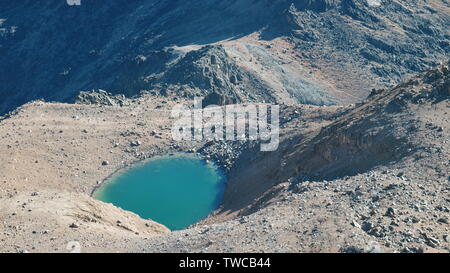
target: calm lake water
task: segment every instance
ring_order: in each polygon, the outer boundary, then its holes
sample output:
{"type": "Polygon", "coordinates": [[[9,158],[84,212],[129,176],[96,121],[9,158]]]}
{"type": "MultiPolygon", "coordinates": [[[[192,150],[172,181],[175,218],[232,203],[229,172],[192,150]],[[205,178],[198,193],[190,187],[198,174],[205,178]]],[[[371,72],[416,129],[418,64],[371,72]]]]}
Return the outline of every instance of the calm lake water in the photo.
{"type": "Polygon", "coordinates": [[[151,219],[166,226],[172,230],[180,230],[203,219],[219,206],[224,192],[224,176],[214,165],[208,164],[196,157],[185,155],[175,155],[156,158],[132,168],[123,171],[108,181],[94,193],[94,198],[112,204],[125,210],[131,211],[146,219],[151,219]]]}

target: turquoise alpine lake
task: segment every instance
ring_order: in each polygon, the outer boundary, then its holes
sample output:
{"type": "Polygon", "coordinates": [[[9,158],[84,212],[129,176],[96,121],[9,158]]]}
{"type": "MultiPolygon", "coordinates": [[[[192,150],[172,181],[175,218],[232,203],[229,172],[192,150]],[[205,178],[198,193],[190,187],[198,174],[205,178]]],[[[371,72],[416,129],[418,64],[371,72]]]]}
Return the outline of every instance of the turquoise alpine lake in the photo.
{"type": "Polygon", "coordinates": [[[202,159],[188,155],[174,155],[158,157],[124,170],[105,182],[103,186],[94,192],[93,197],[101,201],[112,204],[125,210],[134,212],[145,219],[150,219],[166,226],[172,230],[180,230],[205,218],[220,205],[224,193],[225,177],[215,165],[206,163],[202,159]]]}

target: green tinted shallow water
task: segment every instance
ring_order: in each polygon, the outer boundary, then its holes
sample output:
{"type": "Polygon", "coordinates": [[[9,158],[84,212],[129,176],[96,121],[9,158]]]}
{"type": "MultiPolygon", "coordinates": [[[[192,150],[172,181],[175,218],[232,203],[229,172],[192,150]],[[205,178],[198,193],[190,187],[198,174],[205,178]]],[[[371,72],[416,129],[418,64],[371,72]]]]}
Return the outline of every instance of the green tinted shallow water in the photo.
{"type": "Polygon", "coordinates": [[[172,230],[180,230],[203,219],[219,206],[224,192],[224,177],[216,167],[206,163],[198,158],[185,155],[176,155],[157,158],[124,171],[114,177],[108,181],[94,193],[94,198],[114,205],[137,214],[146,219],[151,219],[166,226],[172,230]]]}

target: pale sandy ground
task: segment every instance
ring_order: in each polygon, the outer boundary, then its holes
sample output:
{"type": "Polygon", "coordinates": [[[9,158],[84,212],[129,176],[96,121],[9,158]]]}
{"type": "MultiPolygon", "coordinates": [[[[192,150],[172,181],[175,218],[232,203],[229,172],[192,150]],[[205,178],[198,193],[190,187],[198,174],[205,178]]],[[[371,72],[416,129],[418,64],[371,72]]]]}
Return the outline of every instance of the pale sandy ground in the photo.
{"type": "MultiPolygon", "coordinates": [[[[68,240],[75,238],[81,233],[87,236],[114,236],[122,237],[151,235],[169,232],[166,228],[158,224],[141,219],[136,215],[93,200],[89,197],[92,192],[103,180],[116,171],[132,163],[155,155],[177,150],[170,144],[169,110],[155,109],[164,104],[164,109],[169,109],[162,100],[153,99],[144,104],[136,103],[131,107],[104,107],[84,105],[51,104],[39,102],[30,103],[22,107],[13,118],[1,121],[0,137],[2,141],[0,162],[1,184],[0,191],[1,251],[64,251],[68,240]],[[141,145],[137,147],[130,147],[132,141],[141,141],[141,145]],[[79,228],[69,228],[74,222],[79,228]],[[110,163],[104,167],[103,161],[110,163]]],[[[106,250],[105,245],[96,248],[93,241],[92,250],[106,250]]]]}
{"type": "Polygon", "coordinates": [[[444,79],[430,84],[419,79],[370,99],[354,108],[300,106],[282,108],[282,143],[275,153],[244,152],[231,170],[223,205],[209,218],[198,225],[182,231],[170,232],[162,226],[88,197],[99,182],[125,166],[155,155],[200,148],[205,143],[181,143],[172,141],[170,111],[175,101],[146,96],[125,107],[113,107],[34,102],[21,107],[15,115],[0,122],[0,252],[70,252],[74,242],[78,242],[82,252],[365,252],[446,252],[450,251],[449,123],[448,65],[444,79]],[[411,103],[410,98],[423,94],[430,94],[419,103],[411,103]],[[299,184],[294,183],[301,173],[311,174],[299,184]],[[314,173],[335,177],[328,179],[313,177],[314,173]],[[131,141],[141,141],[141,146],[131,147],[131,141]]]}
{"type": "MultiPolygon", "coordinates": [[[[141,219],[136,215],[89,198],[95,188],[117,171],[152,156],[174,152],[184,152],[201,147],[201,143],[189,143],[173,142],[171,135],[171,127],[174,121],[170,116],[172,107],[175,103],[164,98],[144,97],[125,107],[34,102],[23,106],[10,118],[1,121],[0,128],[2,144],[0,148],[1,159],[0,218],[0,251],[5,252],[66,252],[67,244],[73,241],[80,242],[84,251],[99,252],[134,251],[136,243],[151,236],[169,232],[165,227],[147,220],[141,219]],[[130,144],[139,140],[141,144],[136,148],[130,144]],[[103,161],[109,162],[105,167],[103,161]]],[[[303,106],[307,111],[311,111],[310,119],[316,119],[333,112],[333,107],[322,112],[322,107],[303,106]]],[[[237,212],[223,214],[212,222],[222,221],[235,217],[237,212]]],[[[307,123],[307,127],[316,128],[320,123],[307,123]]],[[[254,199],[243,198],[244,204],[254,199]]],[[[238,201],[242,198],[233,198],[230,202],[238,201]]],[[[287,128],[281,132],[288,131],[293,128],[287,128]]]]}

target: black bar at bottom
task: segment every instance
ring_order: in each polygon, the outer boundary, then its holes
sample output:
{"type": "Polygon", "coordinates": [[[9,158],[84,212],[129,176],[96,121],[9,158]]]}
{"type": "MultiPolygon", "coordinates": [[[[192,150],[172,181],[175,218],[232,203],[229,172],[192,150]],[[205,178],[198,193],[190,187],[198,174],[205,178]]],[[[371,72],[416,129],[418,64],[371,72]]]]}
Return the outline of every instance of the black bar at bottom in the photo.
{"type": "Polygon", "coordinates": [[[424,264],[438,267],[448,262],[449,254],[428,255],[424,254],[189,254],[184,254],[0,254],[0,262],[5,268],[7,263],[13,264],[16,272],[23,267],[30,265],[35,269],[40,267],[50,269],[54,266],[56,270],[61,266],[75,269],[79,272],[90,271],[97,269],[101,272],[106,272],[106,268],[116,269],[126,267],[127,271],[136,270],[144,272],[306,272],[330,269],[334,271],[340,269],[348,270],[352,268],[356,268],[356,264],[364,265],[372,270],[384,270],[387,264],[386,260],[391,259],[392,264],[401,265],[403,269],[409,268],[413,269],[424,264]],[[421,260],[426,257],[435,259],[433,262],[421,260]]]}

